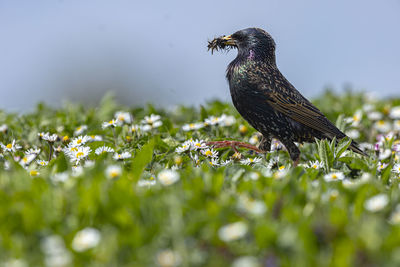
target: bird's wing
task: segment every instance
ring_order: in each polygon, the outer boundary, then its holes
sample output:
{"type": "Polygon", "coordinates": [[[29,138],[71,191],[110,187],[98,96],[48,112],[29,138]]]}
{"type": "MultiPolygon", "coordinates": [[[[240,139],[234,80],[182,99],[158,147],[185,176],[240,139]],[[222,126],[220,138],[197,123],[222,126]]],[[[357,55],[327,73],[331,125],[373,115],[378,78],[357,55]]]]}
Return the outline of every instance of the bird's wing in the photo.
{"type": "Polygon", "coordinates": [[[266,96],[267,103],[276,110],[282,113],[295,121],[296,121],[311,128],[319,131],[327,136],[327,137],[332,138],[336,136],[340,138],[345,136],[341,131],[328,120],[320,110],[313,105],[305,98],[287,81],[280,81],[283,83],[275,84],[274,90],[269,90],[267,86],[262,86],[262,91],[266,96]]]}

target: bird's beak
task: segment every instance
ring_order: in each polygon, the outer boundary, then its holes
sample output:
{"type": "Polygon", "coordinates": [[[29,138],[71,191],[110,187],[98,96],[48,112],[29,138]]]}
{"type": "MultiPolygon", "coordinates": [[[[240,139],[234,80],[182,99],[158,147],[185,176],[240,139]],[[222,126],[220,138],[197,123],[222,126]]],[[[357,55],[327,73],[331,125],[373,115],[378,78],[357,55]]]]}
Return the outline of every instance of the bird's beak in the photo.
{"type": "Polygon", "coordinates": [[[235,41],[232,37],[231,35],[227,35],[229,36],[225,36],[220,39],[223,41],[224,45],[236,46],[236,42],[235,41]]]}

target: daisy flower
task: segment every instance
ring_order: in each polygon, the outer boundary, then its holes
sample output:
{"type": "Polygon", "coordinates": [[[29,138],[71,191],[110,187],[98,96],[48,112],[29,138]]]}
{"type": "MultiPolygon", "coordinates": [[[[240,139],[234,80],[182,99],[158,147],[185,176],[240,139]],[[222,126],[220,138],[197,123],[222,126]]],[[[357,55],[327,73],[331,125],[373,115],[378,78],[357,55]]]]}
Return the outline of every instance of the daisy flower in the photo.
{"type": "Polygon", "coordinates": [[[44,135],[48,134],[49,133],[41,132],[37,134],[40,139],[42,139],[44,135]]]}
{"type": "Polygon", "coordinates": [[[380,120],[376,121],[373,125],[373,126],[377,131],[385,133],[386,132],[390,131],[391,129],[391,124],[388,122],[383,120],[380,120]]]}
{"type": "Polygon", "coordinates": [[[208,148],[200,151],[204,156],[214,158],[218,157],[218,152],[213,149],[210,149],[208,148]]]}
{"type": "Polygon", "coordinates": [[[400,131],[400,120],[394,120],[393,123],[393,130],[398,131],[400,131]]]}
{"type": "Polygon", "coordinates": [[[246,223],[244,222],[236,222],[224,226],[219,229],[218,234],[219,238],[223,241],[228,242],[236,240],[244,237],[248,231],[248,227],[246,223]]]}
{"type": "Polygon", "coordinates": [[[308,168],[319,169],[323,168],[323,164],[324,166],[323,162],[319,162],[318,160],[314,161],[310,161],[306,166],[308,168]]]}
{"type": "Polygon", "coordinates": [[[19,149],[22,147],[17,144],[16,145],[16,140],[14,139],[13,138],[12,142],[5,145],[2,143],[0,143],[0,144],[2,148],[5,152],[17,152],[15,151],[19,149]]]}
{"type": "Polygon", "coordinates": [[[367,199],[364,203],[364,208],[369,211],[372,212],[376,212],[381,210],[386,207],[386,206],[389,202],[389,199],[387,195],[385,194],[379,194],[367,199]]]}
{"type": "Polygon", "coordinates": [[[27,154],[19,161],[20,165],[24,167],[24,166],[28,166],[36,157],[38,155],[34,154],[27,154]]]}
{"type": "Polygon", "coordinates": [[[37,160],[36,163],[42,166],[47,166],[48,165],[48,161],[42,160],[37,160]]]}
{"type": "Polygon", "coordinates": [[[354,113],[353,117],[346,118],[344,122],[351,123],[351,126],[356,127],[360,124],[362,117],[363,113],[362,115],[362,110],[358,110],[354,113]]]}
{"type": "Polygon", "coordinates": [[[77,177],[82,175],[84,170],[82,166],[76,165],[78,166],[72,166],[72,176],[77,177]]]}
{"type": "Polygon", "coordinates": [[[262,201],[255,200],[246,196],[243,196],[243,195],[239,197],[238,205],[238,209],[240,210],[256,216],[259,215],[263,215],[266,211],[267,209],[265,203],[262,201]]]}
{"type": "Polygon", "coordinates": [[[127,159],[132,157],[130,156],[132,156],[130,152],[124,152],[120,153],[115,153],[113,157],[114,160],[122,160],[127,159]]]}
{"type": "Polygon", "coordinates": [[[135,124],[131,126],[130,129],[131,132],[134,133],[140,132],[141,128],[141,126],[136,124],[135,124]]]}
{"type": "Polygon", "coordinates": [[[33,147],[31,148],[27,150],[26,150],[25,154],[28,155],[34,154],[36,155],[40,154],[41,150],[42,149],[35,147],[33,147]]]}
{"type": "Polygon", "coordinates": [[[348,131],[346,131],[346,135],[351,138],[354,139],[358,139],[360,136],[360,132],[358,130],[354,129],[348,131]]]}
{"type": "Polygon", "coordinates": [[[393,167],[392,171],[398,174],[400,174],[400,163],[396,163],[393,167]]]}
{"type": "Polygon", "coordinates": [[[197,130],[202,128],[204,127],[204,123],[200,123],[202,122],[198,123],[195,123],[185,124],[182,126],[182,130],[185,131],[197,130]]]}
{"type": "Polygon", "coordinates": [[[178,252],[170,249],[165,249],[157,253],[156,258],[157,265],[161,267],[170,267],[181,266],[182,258],[178,252]]]}
{"type": "Polygon", "coordinates": [[[390,149],[386,149],[381,153],[379,153],[379,160],[384,160],[388,158],[392,155],[392,151],[390,149]]]}
{"type": "Polygon", "coordinates": [[[100,243],[101,237],[100,231],[94,228],[92,228],[88,227],[76,233],[76,234],[72,241],[72,249],[78,252],[82,252],[95,247],[100,243]]]}
{"type": "Polygon", "coordinates": [[[130,113],[129,112],[117,111],[114,116],[120,125],[124,124],[122,123],[129,124],[132,122],[132,118],[130,113]]]}
{"type": "Polygon", "coordinates": [[[103,145],[103,146],[96,148],[95,153],[95,154],[99,155],[105,153],[113,153],[114,151],[114,149],[110,147],[106,146],[103,145]]]}
{"type": "Polygon", "coordinates": [[[242,154],[240,152],[236,152],[230,157],[234,160],[240,160],[242,158],[242,154]]]}
{"type": "Polygon", "coordinates": [[[192,159],[195,165],[195,166],[199,166],[200,164],[200,160],[197,154],[193,155],[191,155],[191,159],[192,159]]]}
{"type": "Polygon", "coordinates": [[[180,178],[180,177],[179,173],[173,170],[169,169],[165,169],[160,172],[157,177],[160,183],[165,186],[171,185],[177,182],[180,178]]]}
{"type": "Polygon", "coordinates": [[[30,170],[29,173],[30,176],[35,177],[39,175],[39,172],[36,170],[30,170]]]}
{"type": "Polygon", "coordinates": [[[249,140],[249,143],[253,145],[255,145],[259,143],[260,142],[259,135],[257,134],[255,134],[251,136],[249,140]]]}
{"type": "Polygon", "coordinates": [[[110,127],[116,127],[118,123],[118,120],[117,119],[113,119],[107,122],[103,122],[102,124],[102,128],[104,129],[110,127]]]}
{"type": "Polygon", "coordinates": [[[53,142],[57,141],[58,137],[58,135],[56,134],[45,133],[42,137],[42,139],[49,142],[53,142]]]}
{"type": "Polygon", "coordinates": [[[279,140],[275,139],[272,139],[271,146],[271,151],[277,151],[282,149],[282,144],[279,140]]]}
{"type": "Polygon", "coordinates": [[[212,125],[211,126],[218,124],[220,122],[220,118],[219,117],[211,116],[207,118],[206,117],[204,124],[206,126],[212,125]]]}
{"type": "Polygon", "coordinates": [[[222,114],[219,118],[219,125],[224,126],[232,126],[236,121],[235,117],[230,115],[222,114]]]}
{"type": "Polygon", "coordinates": [[[8,126],[6,124],[2,124],[1,126],[0,124],[0,132],[6,133],[8,129],[8,126]]]}
{"type": "Polygon", "coordinates": [[[80,135],[85,131],[86,131],[88,127],[86,126],[88,125],[82,125],[78,127],[77,127],[74,132],[74,135],[80,135]]]}
{"type": "Polygon", "coordinates": [[[217,167],[221,164],[219,163],[217,158],[212,158],[211,161],[208,161],[209,164],[214,167],[217,167]]]}
{"type": "Polygon", "coordinates": [[[105,174],[107,178],[112,179],[119,177],[122,173],[122,168],[118,165],[109,165],[105,170],[105,174]]]}
{"type": "Polygon", "coordinates": [[[383,114],[381,112],[373,111],[368,113],[367,112],[367,116],[369,120],[376,121],[381,120],[383,118],[383,114]]]}
{"type": "Polygon", "coordinates": [[[88,136],[89,138],[88,142],[89,141],[92,142],[97,141],[101,141],[103,140],[102,136],[98,135],[92,135],[88,136]]]}
{"type": "Polygon", "coordinates": [[[154,186],[156,183],[156,181],[154,177],[152,175],[150,178],[146,179],[140,179],[137,184],[140,187],[148,186],[146,187],[154,186]]]}
{"type": "Polygon", "coordinates": [[[332,173],[327,173],[329,174],[324,175],[324,179],[326,182],[330,182],[334,181],[343,180],[345,177],[343,173],[344,172],[330,172],[332,173]]]}
{"type": "Polygon", "coordinates": [[[288,168],[284,165],[282,165],[278,167],[278,171],[276,171],[273,175],[274,178],[276,179],[280,179],[284,177],[288,172],[288,168]]]}
{"type": "Polygon", "coordinates": [[[151,129],[153,128],[157,128],[161,126],[162,124],[161,117],[160,115],[152,114],[149,116],[145,116],[141,123],[147,125],[148,127],[149,125],[151,129]]]}
{"type": "Polygon", "coordinates": [[[389,113],[389,117],[393,119],[400,119],[400,106],[394,106],[396,107],[392,107],[389,113]]]}
{"type": "Polygon", "coordinates": [[[220,166],[226,166],[232,163],[232,160],[230,159],[223,161],[220,162],[220,166]]]}
{"type": "Polygon", "coordinates": [[[199,140],[195,139],[197,140],[191,141],[191,145],[190,150],[192,150],[205,149],[209,147],[207,146],[205,141],[203,140],[199,140]]]}
{"type": "Polygon", "coordinates": [[[76,138],[72,139],[71,144],[70,142],[71,146],[77,147],[83,145],[91,139],[89,136],[85,135],[86,136],[80,136],[76,138]]]}
{"type": "Polygon", "coordinates": [[[88,156],[91,151],[90,147],[84,146],[79,146],[81,147],[76,147],[76,151],[74,151],[69,154],[68,154],[70,158],[71,162],[75,162],[75,164],[77,164],[82,160],[88,157],[88,156]]]}
{"type": "Polygon", "coordinates": [[[379,171],[379,172],[386,168],[388,165],[387,163],[378,162],[377,171],[379,171]]]}
{"type": "Polygon", "coordinates": [[[400,142],[395,142],[392,147],[392,150],[396,152],[400,152],[400,142]]]}
{"type": "Polygon", "coordinates": [[[239,124],[239,132],[242,134],[246,134],[248,131],[248,127],[245,125],[241,124],[240,126],[239,124]]]}
{"type": "Polygon", "coordinates": [[[249,165],[253,163],[260,163],[262,159],[261,157],[258,157],[254,158],[248,158],[240,160],[240,163],[245,165],[249,165]]]}
{"type": "Polygon", "coordinates": [[[176,148],[175,151],[177,153],[182,153],[190,150],[191,146],[191,141],[185,141],[182,145],[176,148]]]}

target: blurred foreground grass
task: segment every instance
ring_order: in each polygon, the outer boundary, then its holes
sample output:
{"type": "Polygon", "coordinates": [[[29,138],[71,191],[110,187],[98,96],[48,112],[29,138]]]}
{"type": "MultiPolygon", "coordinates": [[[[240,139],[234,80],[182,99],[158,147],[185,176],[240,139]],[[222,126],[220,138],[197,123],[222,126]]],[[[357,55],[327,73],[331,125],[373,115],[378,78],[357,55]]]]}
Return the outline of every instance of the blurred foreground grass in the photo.
{"type": "Polygon", "coordinates": [[[275,141],[272,152],[261,156],[244,150],[239,154],[227,149],[212,150],[203,141],[231,139],[257,144],[259,137],[249,125],[239,116],[229,103],[212,102],[198,109],[180,106],[165,110],[152,107],[136,108],[120,107],[109,97],[105,97],[98,108],[89,108],[70,104],[57,110],[41,105],[32,113],[21,115],[0,112],[0,140],[1,144],[0,169],[0,266],[226,266],[400,266],[400,219],[399,158],[400,100],[378,100],[365,94],[349,92],[339,96],[329,91],[313,102],[334,122],[360,143],[371,157],[365,158],[345,150],[349,140],[343,140],[337,145],[324,141],[317,144],[305,144],[301,146],[302,156],[301,166],[293,168],[286,151],[275,141]]]}

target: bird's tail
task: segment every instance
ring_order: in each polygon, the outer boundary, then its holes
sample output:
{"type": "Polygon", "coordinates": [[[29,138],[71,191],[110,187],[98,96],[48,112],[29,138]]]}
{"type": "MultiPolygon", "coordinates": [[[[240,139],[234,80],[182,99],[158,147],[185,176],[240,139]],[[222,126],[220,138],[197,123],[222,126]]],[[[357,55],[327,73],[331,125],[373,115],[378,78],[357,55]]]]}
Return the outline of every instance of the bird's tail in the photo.
{"type": "Polygon", "coordinates": [[[365,152],[360,149],[358,143],[357,143],[354,141],[352,141],[349,147],[351,150],[359,154],[364,156],[368,156],[365,152]]]}

